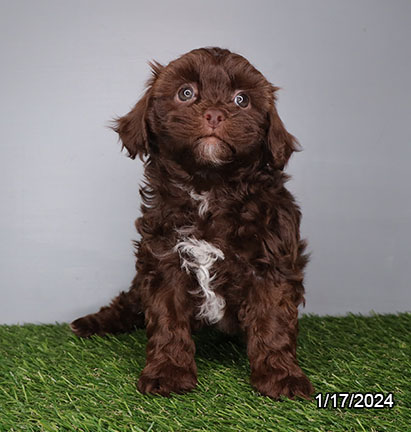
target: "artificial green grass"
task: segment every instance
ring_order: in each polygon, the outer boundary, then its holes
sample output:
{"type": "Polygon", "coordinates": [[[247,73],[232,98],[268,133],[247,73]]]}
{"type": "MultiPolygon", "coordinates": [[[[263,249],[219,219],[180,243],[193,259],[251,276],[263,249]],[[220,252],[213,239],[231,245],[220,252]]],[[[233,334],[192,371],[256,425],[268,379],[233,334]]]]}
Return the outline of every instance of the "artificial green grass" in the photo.
{"type": "Polygon", "coordinates": [[[394,392],[395,406],[391,409],[317,409],[315,400],[310,401],[300,400],[275,402],[254,392],[249,385],[249,369],[244,344],[212,330],[206,330],[195,336],[199,384],[196,390],[186,395],[175,395],[170,398],[142,395],[136,391],[137,378],[144,365],[146,336],[142,330],[126,335],[78,339],[71,332],[67,324],[47,325],[0,326],[0,431],[221,431],[411,431],[410,360],[411,356],[410,347],[411,314],[332,317],[304,316],[300,321],[299,362],[312,381],[317,392],[394,392]]]}

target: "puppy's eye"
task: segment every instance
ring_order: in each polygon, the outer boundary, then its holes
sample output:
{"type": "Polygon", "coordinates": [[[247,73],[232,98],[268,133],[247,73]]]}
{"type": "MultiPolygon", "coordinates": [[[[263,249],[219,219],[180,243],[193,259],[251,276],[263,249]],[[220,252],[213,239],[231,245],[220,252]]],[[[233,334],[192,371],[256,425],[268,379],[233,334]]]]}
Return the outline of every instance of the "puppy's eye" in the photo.
{"type": "Polygon", "coordinates": [[[194,96],[194,89],[190,86],[184,86],[186,87],[182,87],[178,92],[178,96],[179,100],[184,102],[189,100],[193,98],[194,96]]]}
{"type": "Polygon", "coordinates": [[[240,93],[235,96],[234,101],[236,105],[242,108],[246,108],[249,104],[249,97],[244,93],[240,93]]]}

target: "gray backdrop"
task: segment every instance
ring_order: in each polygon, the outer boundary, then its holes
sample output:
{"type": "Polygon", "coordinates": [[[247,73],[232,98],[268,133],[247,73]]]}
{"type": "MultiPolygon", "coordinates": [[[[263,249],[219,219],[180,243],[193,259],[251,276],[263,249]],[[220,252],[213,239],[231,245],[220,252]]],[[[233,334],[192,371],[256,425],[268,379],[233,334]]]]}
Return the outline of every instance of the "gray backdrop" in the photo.
{"type": "Polygon", "coordinates": [[[146,62],[153,58],[164,63],[193,48],[212,45],[227,47],[244,55],[275,84],[283,88],[279,95],[279,111],[289,131],[298,137],[305,150],[293,156],[288,171],[294,176],[289,185],[303,207],[303,233],[309,240],[312,259],[307,271],[307,312],[333,314],[405,311],[410,309],[411,195],[410,191],[411,133],[411,1],[332,1],[328,0],[294,1],[84,1],[1,1],[0,20],[1,73],[0,86],[1,175],[0,250],[0,323],[69,321],[108,302],[120,289],[127,289],[135,271],[131,240],[137,237],[133,223],[139,212],[138,186],[142,172],[142,163],[125,158],[115,134],[106,127],[112,117],[126,113],[139,97],[150,71],[146,62]]]}

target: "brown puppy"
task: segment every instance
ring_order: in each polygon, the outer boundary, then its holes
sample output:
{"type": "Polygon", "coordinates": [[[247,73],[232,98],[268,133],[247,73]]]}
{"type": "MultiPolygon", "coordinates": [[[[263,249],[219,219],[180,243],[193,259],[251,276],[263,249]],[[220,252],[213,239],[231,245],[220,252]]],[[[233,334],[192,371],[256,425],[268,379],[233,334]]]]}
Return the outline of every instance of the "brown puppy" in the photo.
{"type": "Polygon", "coordinates": [[[153,75],[142,98],[128,114],[116,121],[115,129],[131,158],[146,156],[144,185],[141,189],[143,215],[135,222],[142,239],[136,243],[137,273],[128,292],[123,292],[99,312],[75,320],[71,327],[78,336],[123,332],[146,326],[148,339],[146,364],[137,385],[141,392],[165,395],[190,391],[196,384],[195,346],[191,336],[193,331],[205,325],[214,325],[225,332],[245,334],[251,369],[251,384],[262,394],[277,399],[282,395],[308,397],[314,390],[297,363],[298,305],[304,301],[303,272],[308,257],[304,253],[305,243],[299,236],[300,212],[292,196],[284,187],[287,177],[282,171],[290,156],[298,147],[295,138],[286,131],[275,109],[275,88],[243,57],[221,48],[204,48],[191,51],[164,67],[157,63],[152,64],[153,75]]]}

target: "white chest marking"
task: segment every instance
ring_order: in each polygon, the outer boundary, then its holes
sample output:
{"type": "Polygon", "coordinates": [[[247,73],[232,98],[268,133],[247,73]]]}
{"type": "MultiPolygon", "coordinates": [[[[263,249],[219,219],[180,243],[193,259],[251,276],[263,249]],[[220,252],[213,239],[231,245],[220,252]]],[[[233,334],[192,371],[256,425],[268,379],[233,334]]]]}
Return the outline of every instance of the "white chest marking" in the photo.
{"type": "Polygon", "coordinates": [[[209,193],[207,192],[203,192],[200,194],[198,194],[192,190],[189,193],[192,199],[196,201],[199,201],[199,206],[198,210],[199,216],[203,217],[206,213],[208,211],[209,205],[209,193]]]}
{"type": "Polygon", "coordinates": [[[193,237],[187,237],[179,241],[173,249],[179,253],[182,262],[181,267],[188,273],[192,273],[196,276],[199,286],[198,290],[195,290],[194,294],[200,294],[205,298],[197,315],[198,319],[205,319],[211,324],[218,322],[224,316],[225,300],[213,291],[212,282],[216,275],[211,272],[212,265],[219,259],[224,259],[224,255],[221,250],[205,240],[198,240],[193,237]]]}
{"type": "Polygon", "coordinates": [[[192,200],[197,201],[199,202],[198,213],[200,217],[203,217],[206,213],[208,211],[209,207],[210,192],[208,191],[204,191],[200,193],[201,194],[196,193],[194,189],[190,189],[178,183],[174,183],[175,186],[184,191],[188,193],[192,199],[192,200]]]}

